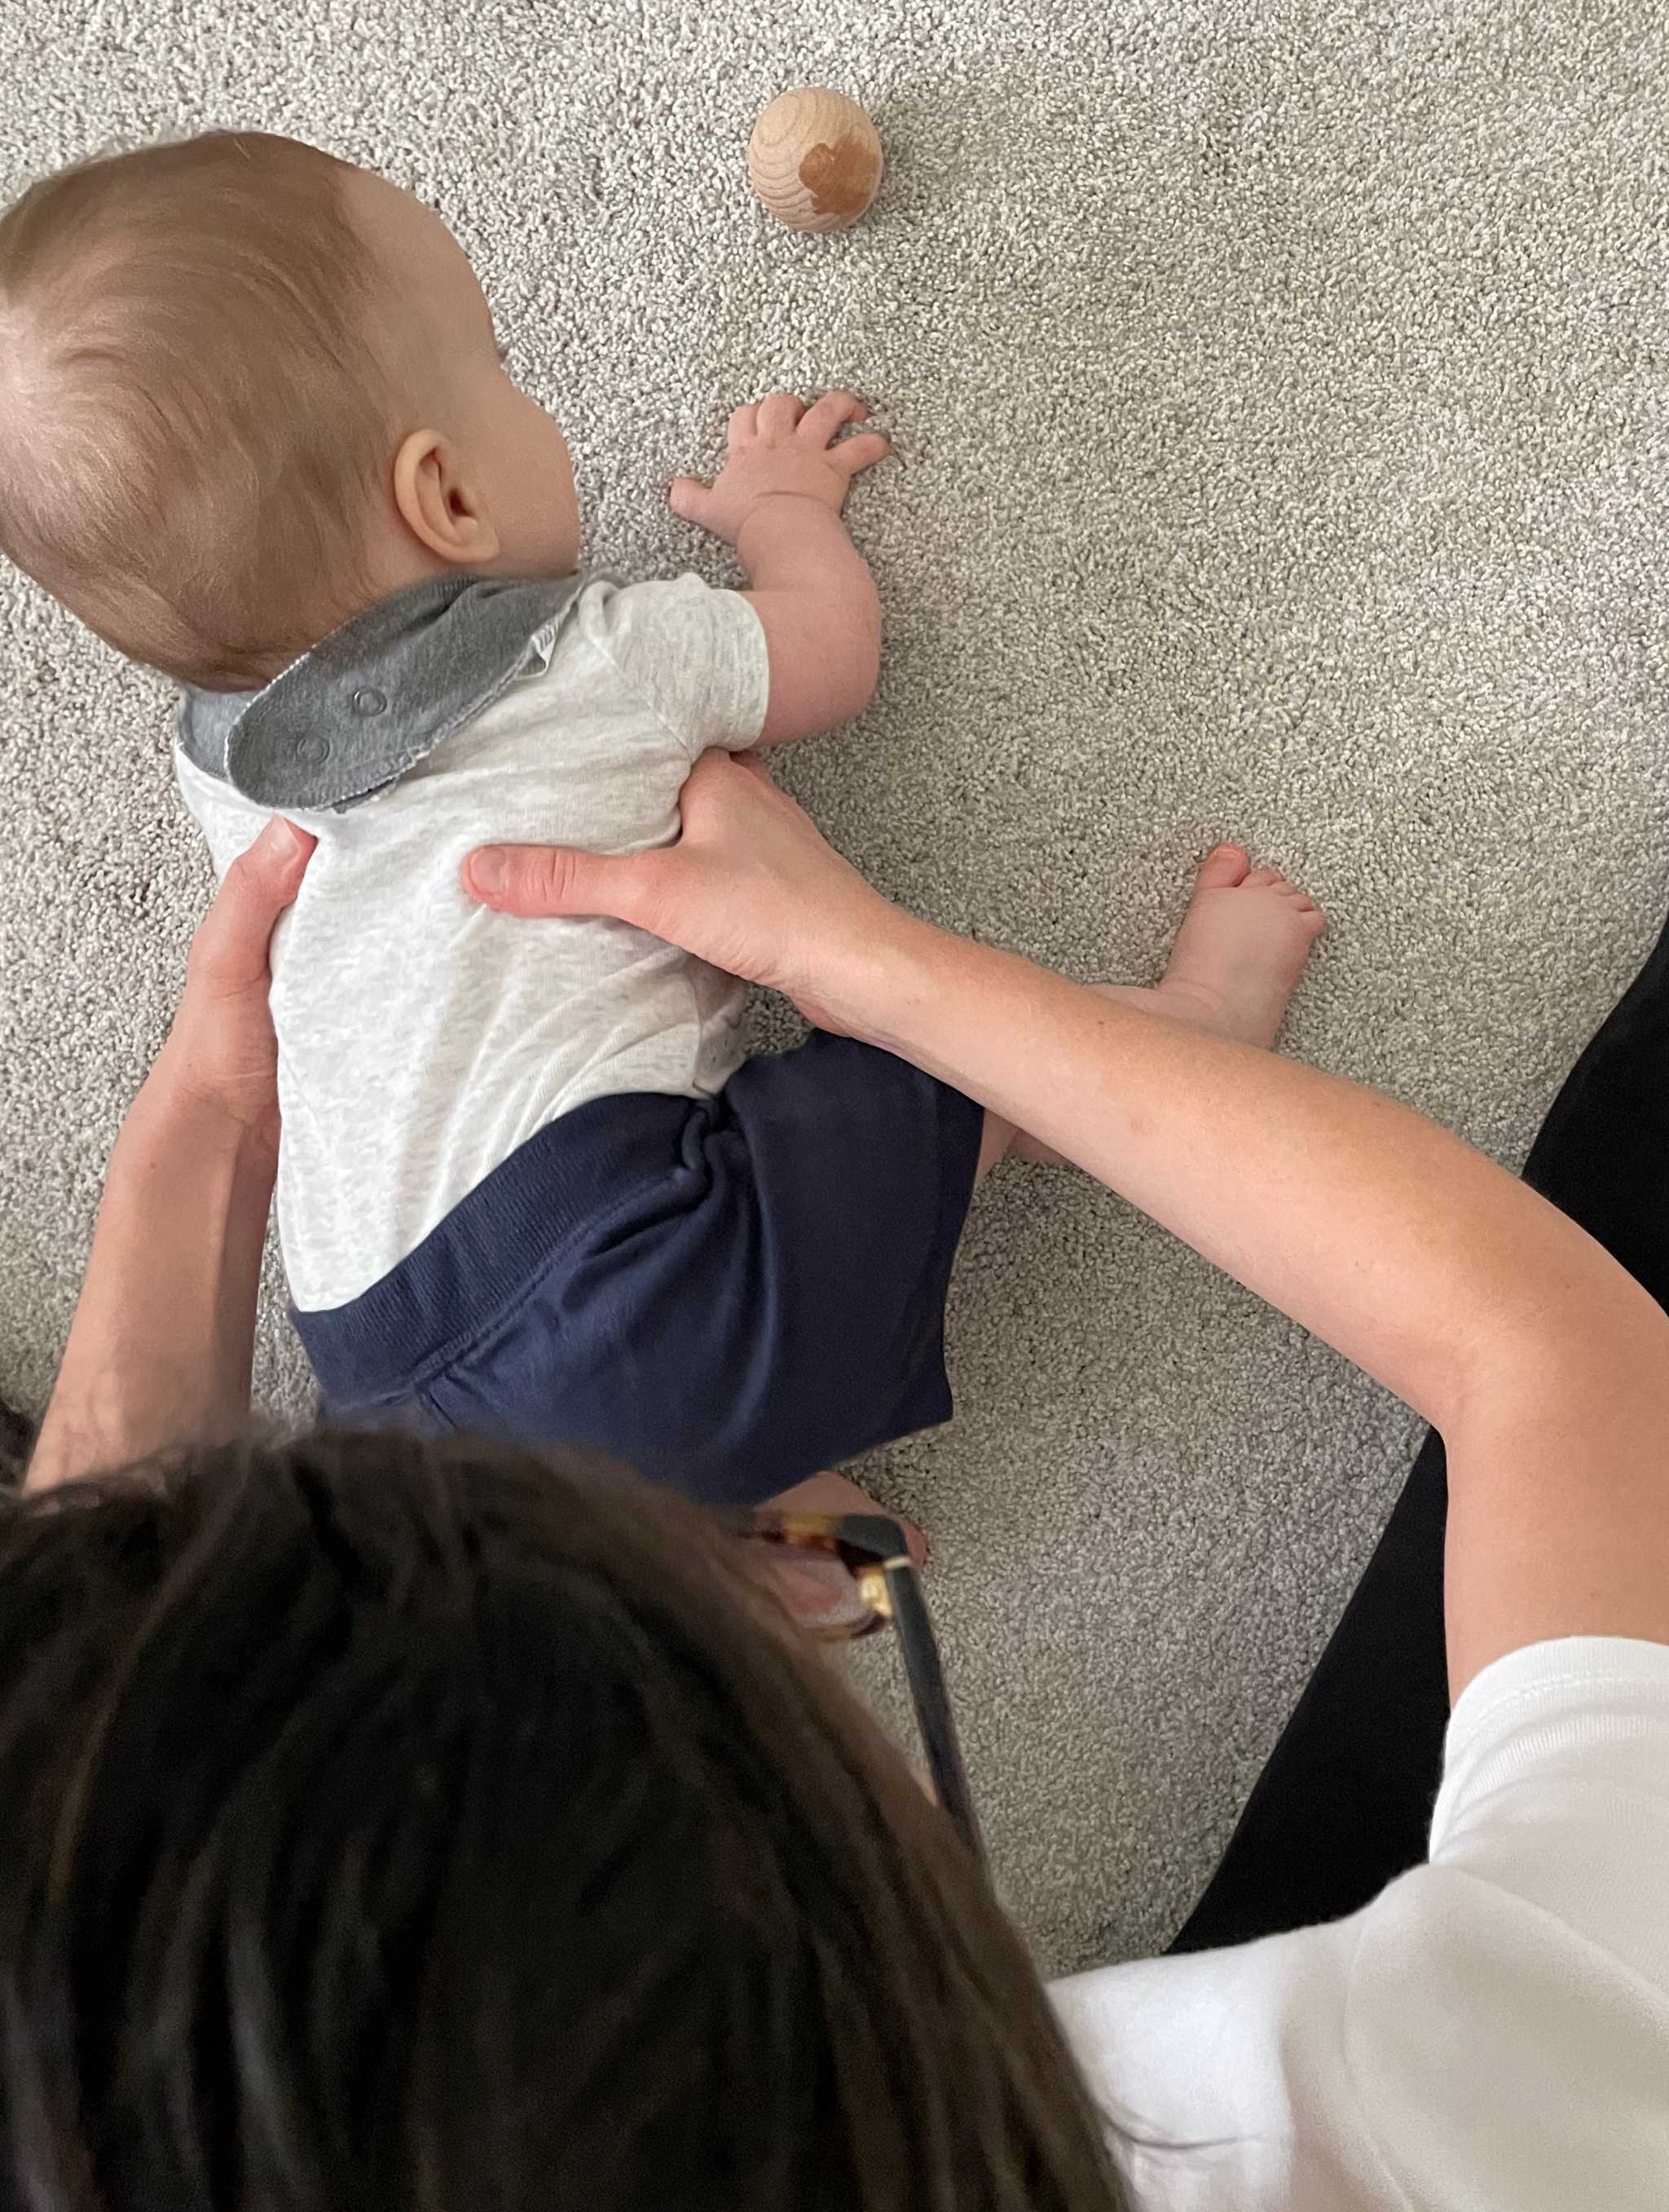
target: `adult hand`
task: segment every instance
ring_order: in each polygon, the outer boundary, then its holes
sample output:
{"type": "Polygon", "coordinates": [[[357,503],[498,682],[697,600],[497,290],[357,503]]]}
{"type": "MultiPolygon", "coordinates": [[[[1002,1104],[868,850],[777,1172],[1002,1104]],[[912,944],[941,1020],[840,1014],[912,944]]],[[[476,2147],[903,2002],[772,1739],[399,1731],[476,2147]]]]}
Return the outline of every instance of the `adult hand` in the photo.
{"type": "Polygon", "coordinates": [[[697,763],[683,789],[681,839],[670,848],[618,857],[557,848],[496,846],[476,848],[464,862],[464,887],[479,902],[498,910],[528,916],[604,915],[628,921],[749,981],[780,990],[822,1028],[863,1032],[864,978],[893,935],[913,927],[828,846],[800,807],[775,787],[756,759],[711,750],[697,763]]]}
{"type": "Polygon", "coordinates": [[[279,1136],[276,1038],[269,1006],[270,940],[278,919],[295,897],[317,840],[282,817],[274,817],[229,870],[191,942],[184,992],[158,1066],[186,1097],[211,1106],[275,1151],[279,1136]]]}

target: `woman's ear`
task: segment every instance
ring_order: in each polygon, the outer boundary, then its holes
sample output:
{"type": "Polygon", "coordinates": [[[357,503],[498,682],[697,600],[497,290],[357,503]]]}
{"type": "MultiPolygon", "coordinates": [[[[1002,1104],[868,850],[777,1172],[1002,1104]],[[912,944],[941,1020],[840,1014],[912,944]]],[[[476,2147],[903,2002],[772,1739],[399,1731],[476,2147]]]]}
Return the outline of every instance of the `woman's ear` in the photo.
{"type": "Polygon", "coordinates": [[[406,526],[430,553],[452,566],[482,567],[498,556],[499,536],[488,517],[475,486],[464,476],[459,453],[436,431],[423,429],[412,432],[401,443],[392,466],[395,503],[406,526]]]}

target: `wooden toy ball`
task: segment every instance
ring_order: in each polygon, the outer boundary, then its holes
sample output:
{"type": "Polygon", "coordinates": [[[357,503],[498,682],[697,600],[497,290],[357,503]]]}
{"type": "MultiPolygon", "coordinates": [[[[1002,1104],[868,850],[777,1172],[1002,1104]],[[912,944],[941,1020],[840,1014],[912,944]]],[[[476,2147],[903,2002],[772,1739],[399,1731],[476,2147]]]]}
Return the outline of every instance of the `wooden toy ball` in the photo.
{"type": "Polygon", "coordinates": [[[750,178],[756,196],[768,211],[788,227],[804,231],[827,232],[847,228],[860,217],[874,198],[883,172],[883,153],[877,129],[863,109],[842,94],[825,88],[806,87],[785,91],[765,107],[753,129],[747,153],[750,178]]]}

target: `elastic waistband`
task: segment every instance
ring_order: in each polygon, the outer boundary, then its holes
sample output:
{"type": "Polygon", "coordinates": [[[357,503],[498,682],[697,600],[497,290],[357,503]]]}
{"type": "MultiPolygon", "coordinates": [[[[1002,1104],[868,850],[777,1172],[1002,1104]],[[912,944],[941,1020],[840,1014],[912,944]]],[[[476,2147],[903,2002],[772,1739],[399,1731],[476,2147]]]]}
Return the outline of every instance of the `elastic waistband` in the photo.
{"type": "Polygon", "coordinates": [[[537,1132],[460,1201],[407,1257],[354,1300],[337,1308],[290,1312],[328,1406],[361,1407],[407,1394],[423,1373],[467,1348],[531,1278],[568,1246],[605,1234],[614,1218],[677,1172],[695,1173],[700,1135],[713,1119],[714,1102],[681,1096],[627,1094],[592,1100],[537,1132]]]}

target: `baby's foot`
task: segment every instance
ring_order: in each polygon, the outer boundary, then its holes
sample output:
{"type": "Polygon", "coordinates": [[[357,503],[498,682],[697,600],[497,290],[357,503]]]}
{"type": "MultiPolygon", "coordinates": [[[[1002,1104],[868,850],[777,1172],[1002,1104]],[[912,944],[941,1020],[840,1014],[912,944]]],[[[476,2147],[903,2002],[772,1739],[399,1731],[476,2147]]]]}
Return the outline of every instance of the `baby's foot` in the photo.
{"type": "Polygon", "coordinates": [[[1265,1048],[1272,1045],[1296,984],[1326,922],[1313,900],[1272,866],[1252,870],[1244,848],[1223,843],[1212,848],[1198,872],[1194,890],[1161,981],[1152,988],[1098,983],[1089,987],[1107,997],[1234,1040],[1265,1048]]]}
{"type": "MultiPolygon", "coordinates": [[[[1290,999],[1314,945],[1326,925],[1314,901],[1273,868],[1252,869],[1245,850],[1226,843],[1214,848],[1202,865],[1166,971],[1156,988],[1102,984],[1089,987],[1116,1000],[1236,1041],[1265,1048],[1272,1046],[1290,999]]],[[[1064,1165],[1063,1157],[1024,1131],[1017,1131],[1009,1147],[1015,1156],[1045,1165],[1064,1165]]]]}
{"type": "Polygon", "coordinates": [[[1156,1009],[1230,1038],[1264,1048],[1272,1046],[1288,1004],[1314,945],[1326,927],[1325,916],[1309,896],[1274,867],[1251,868],[1248,854],[1238,845],[1219,844],[1203,862],[1165,972],[1150,997],[1156,1009]]]}

